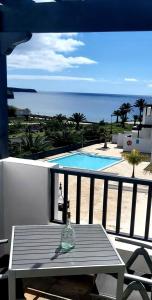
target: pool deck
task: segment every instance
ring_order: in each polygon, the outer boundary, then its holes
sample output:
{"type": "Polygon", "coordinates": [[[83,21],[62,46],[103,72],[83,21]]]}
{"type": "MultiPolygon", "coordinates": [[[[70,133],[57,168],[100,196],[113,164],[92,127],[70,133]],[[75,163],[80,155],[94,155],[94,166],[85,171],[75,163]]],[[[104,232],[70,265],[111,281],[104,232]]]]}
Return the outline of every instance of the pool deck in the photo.
{"type": "MultiPolygon", "coordinates": [[[[123,149],[118,148],[115,144],[108,143],[108,148],[106,149],[103,148],[103,143],[99,144],[97,144],[78,149],[77,151],[86,152],[90,153],[91,154],[95,154],[103,156],[111,156],[120,158],[122,157],[123,149]]],[[[132,166],[128,164],[129,163],[123,160],[124,161],[119,162],[119,163],[109,167],[105,168],[104,169],[102,172],[110,173],[118,175],[126,176],[127,177],[131,177],[132,171],[132,166]]],[[[136,166],[135,169],[135,176],[138,178],[140,178],[152,180],[152,174],[146,173],[145,174],[144,168],[150,163],[148,162],[143,162],[136,166]]],[[[42,161],[48,161],[49,159],[53,159],[55,158],[64,156],[69,154],[69,152],[65,153],[47,157],[42,161]]]]}
{"type": "MultiPolygon", "coordinates": [[[[140,186],[138,190],[137,197],[137,203],[136,208],[137,216],[135,220],[135,234],[139,235],[144,233],[145,222],[147,203],[147,188],[142,187],[140,186]]],[[[132,189],[128,184],[124,184],[122,199],[121,222],[121,230],[126,233],[129,229],[130,223],[130,215],[132,200],[132,189]]],[[[117,206],[117,198],[118,192],[116,183],[112,182],[109,182],[108,201],[107,226],[108,229],[111,229],[115,227],[116,214],[117,206]]],[[[103,149],[103,144],[97,144],[80,149],[78,150],[94,154],[109,156],[121,157],[123,150],[118,148],[115,144],[108,143],[108,149],[103,149]]],[[[101,223],[102,218],[103,180],[96,180],[95,183],[94,208],[94,223],[101,223]]],[[[89,196],[90,191],[89,186],[90,181],[86,178],[82,178],[81,201],[81,219],[84,224],[88,222],[89,196]]],[[[98,172],[109,173],[115,175],[120,175],[128,177],[131,177],[132,173],[132,166],[123,160],[119,163],[98,172]]],[[[72,217],[72,221],[75,222],[76,204],[76,179],[74,176],[70,176],[69,181],[69,195],[70,205],[72,217]]],[[[141,162],[135,169],[135,177],[140,178],[152,180],[152,174],[145,173],[144,169],[150,162],[141,162]]],[[[69,153],[65,153],[63,154],[45,158],[45,161],[53,158],[63,156],[69,153]]],[[[60,175],[59,179],[63,184],[63,177],[64,176],[60,175]]],[[[152,223],[151,221],[150,231],[152,234],[152,223]]]]}

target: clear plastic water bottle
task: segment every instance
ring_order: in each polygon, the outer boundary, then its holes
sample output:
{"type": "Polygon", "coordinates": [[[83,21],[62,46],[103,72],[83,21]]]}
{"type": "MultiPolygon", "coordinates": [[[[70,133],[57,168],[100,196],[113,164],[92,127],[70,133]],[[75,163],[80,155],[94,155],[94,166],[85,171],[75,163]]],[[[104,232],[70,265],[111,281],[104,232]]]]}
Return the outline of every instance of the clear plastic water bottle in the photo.
{"type": "Polygon", "coordinates": [[[70,216],[70,212],[68,212],[67,215],[67,223],[63,229],[61,233],[61,248],[63,252],[67,252],[75,247],[75,232],[73,226],[71,225],[70,216]]]}

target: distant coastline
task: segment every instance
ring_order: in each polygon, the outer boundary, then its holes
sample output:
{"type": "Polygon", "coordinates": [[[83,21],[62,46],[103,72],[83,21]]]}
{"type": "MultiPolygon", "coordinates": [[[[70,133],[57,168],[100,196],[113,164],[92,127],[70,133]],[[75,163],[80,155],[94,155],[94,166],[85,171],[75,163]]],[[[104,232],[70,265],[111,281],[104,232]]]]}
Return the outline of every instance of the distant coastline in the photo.
{"type": "Polygon", "coordinates": [[[136,97],[147,97],[152,99],[152,95],[148,95],[134,94],[119,94],[115,93],[117,94],[107,93],[93,93],[85,92],[87,93],[83,92],[74,92],[58,91],[36,91],[39,93],[44,93],[59,94],[74,94],[83,95],[94,96],[94,95],[98,97],[99,95],[99,97],[102,96],[113,96],[120,97],[124,96],[125,98],[126,96],[133,97],[131,96],[136,97]]]}
{"type": "Polygon", "coordinates": [[[36,93],[38,92],[34,89],[26,88],[19,88],[13,87],[9,87],[8,86],[7,91],[14,92],[21,92],[32,93],[36,93]]]}
{"type": "MultiPolygon", "coordinates": [[[[60,113],[65,115],[68,117],[77,112],[83,113],[86,117],[88,121],[93,122],[98,122],[104,119],[104,121],[110,121],[112,112],[119,108],[122,103],[127,102],[131,103],[133,105],[138,98],[144,98],[148,103],[152,103],[152,96],[135,95],[107,94],[83,93],[63,92],[18,92],[14,92],[14,99],[10,100],[9,104],[16,106],[19,108],[29,108],[33,114],[48,115],[52,116],[60,113]]],[[[136,109],[133,110],[132,115],[136,113],[136,109]]]]}

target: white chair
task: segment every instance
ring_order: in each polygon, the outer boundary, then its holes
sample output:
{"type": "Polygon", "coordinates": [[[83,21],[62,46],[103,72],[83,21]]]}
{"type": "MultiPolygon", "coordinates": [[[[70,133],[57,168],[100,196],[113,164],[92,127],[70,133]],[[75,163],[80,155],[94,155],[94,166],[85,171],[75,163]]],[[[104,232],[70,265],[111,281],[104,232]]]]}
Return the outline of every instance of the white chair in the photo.
{"type": "MultiPolygon", "coordinates": [[[[122,300],[152,300],[152,261],[148,252],[147,249],[152,250],[152,244],[144,242],[122,237],[116,237],[115,240],[123,243],[127,243],[131,245],[137,246],[137,248],[130,257],[126,264],[126,271],[124,277],[124,291],[122,300]],[[138,273],[132,268],[134,263],[139,256],[144,258],[147,268],[148,272],[146,273],[142,270],[138,273]]],[[[115,299],[116,289],[116,280],[117,278],[110,274],[99,274],[96,279],[96,283],[98,287],[99,295],[92,295],[92,300],[97,299],[115,299]],[[100,289],[99,287],[100,284],[100,289]]]]}

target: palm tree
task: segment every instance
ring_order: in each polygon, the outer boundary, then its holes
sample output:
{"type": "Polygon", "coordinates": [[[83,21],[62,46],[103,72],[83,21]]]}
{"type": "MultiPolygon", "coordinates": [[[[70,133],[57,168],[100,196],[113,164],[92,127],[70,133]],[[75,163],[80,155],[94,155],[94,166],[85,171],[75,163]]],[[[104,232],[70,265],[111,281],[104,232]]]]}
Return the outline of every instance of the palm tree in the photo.
{"type": "Polygon", "coordinates": [[[128,119],[127,114],[131,111],[132,107],[130,103],[124,103],[120,106],[119,110],[120,112],[120,116],[123,129],[125,127],[125,123],[127,120],[128,119]]]}
{"type": "Polygon", "coordinates": [[[127,114],[131,111],[132,107],[130,103],[128,102],[129,103],[124,103],[120,106],[119,110],[124,112],[124,113],[126,117],[127,120],[127,114]]]}
{"type": "Polygon", "coordinates": [[[82,113],[73,113],[73,114],[70,119],[76,123],[76,130],[79,130],[80,126],[80,122],[82,122],[86,121],[86,118],[84,114],[82,113]]]}
{"type": "Polygon", "coordinates": [[[65,120],[67,119],[65,115],[61,114],[57,114],[52,118],[56,119],[59,123],[61,123],[65,120]]]}
{"type": "Polygon", "coordinates": [[[110,134],[108,130],[106,129],[104,129],[102,133],[102,136],[104,140],[104,144],[103,148],[107,149],[108,148],[107,143],[108,142],[110,138],[110,134]]]}
{"type": "Polygon", "coordinates": [[[48,142],[46,142],[45,138],[40,135],[34,136],[30,130],[28,130],[25,134],[25,136],[21,138],[21,146],[24,151],[31,151],[29,152],[34,153],[42,151],[45,149],[46,145],[48,145],[48,142]]]}
{"type": "Polygon", "coordinates": [[[125,158],[124,159],[128,161],[128,163],[132,165],[133,167],[132,178],[136,177],[135,176],[135,166],[142,162],[144,159],[144,157],[138,150],[134,149],[129,153],[124,153],[121,155],[125,158]]]}
{"type": "Polygon", "coordinates": [[[117,117],[116,119],[116,123],[120,122],[119,121],[119,117],[121,116],[121,112],[118,108],[118,110],[114,110],[113,115],[117,117]]]}
{"type": "Polygon", "coordinates": [[[55,132],[53,133],[52,134],[51,141],[52,139],[53,146],[58,147],[70,145],[78,143],[81,141],[81,135],[78,131],[74,130],[70,130],[64,129],[65,130],[55,132]]]}
{"type": "Polygon", "coordinates": [[[139,98],[141,99],[136,100],[135,105],[134,106],[140,109],[139,110],[140,124],[141,124],[142,119],[142,115],[144,107],[145,107],[146,103],[145,99],[139,98]]]}
{"type": "Polygon", "coordinates": [[[127,120],[127,118],[126,113],[124,109],[120,109],[120,115],[122,127],[125,128],[125,123],[127,120]]]}
{"type": "Polygon", "coordinates": [[[137,115],[133,115],[134,121],[134,125],[136,125],[136,123],[139,118],[139,116],[137,115]]]}

